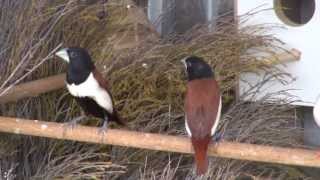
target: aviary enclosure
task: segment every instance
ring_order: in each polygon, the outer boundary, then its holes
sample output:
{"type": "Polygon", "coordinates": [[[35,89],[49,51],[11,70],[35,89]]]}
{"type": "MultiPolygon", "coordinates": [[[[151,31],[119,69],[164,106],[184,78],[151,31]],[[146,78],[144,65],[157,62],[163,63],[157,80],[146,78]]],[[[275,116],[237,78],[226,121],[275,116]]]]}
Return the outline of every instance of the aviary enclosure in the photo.
{"type": "MultiPolygon", "coordinates": [[[[0,133],[0,179],[153,179],[157,180],[180,179],[315,179],[317,171],[303,166],[319,166],[318,153],[303,143],[303,129],[295,106],[290,104],[298,100],[285,89],[266,94],[258,100],[254,99],[265,84],[271,81],[286,83],[290,75],[276,66],[292,54],[279,55],[274,44],[281,41],[268,32],[273,29],[282,27],[270,24],[239,26],[257,12],[253,11],[235,19],[227,1],[221,1],[219,7],[228,9],[215,14],[220,18],[203,21],[195,18],[192,22],[202,22],[183,32],[185,24],[172,21],[159,21],[163,23],[160,29],[147,11],[148,1],[113,0],[25,1],[2,0],[0,4],[0,115],[0,130],[7,133],[0,133]],[[219,132],[223,134],[221,145],[210,146],[210,162],[209,171],[204,177],[196,177],[193,159],[192,152],[184,127],[183,101],[185,89],[185,78],[180,60],[190,54],[201,56],[214,68],[223,94],[223,108],[219,132]],[[128,126],[119,130],[117,125],[111,125],[105,138],[93,133],[98,122],[92,119],[75,128],[73,132],[64,132],[62,128],[64,123],[79,115],[81,111],[64,87],[64,73],[67,66],[52,55],[56,50],[66,46],[80,46],[89,50],[98,68],[110,82],[116,106],[121,116],[128,122],[128,126]],[[262,80],[240,95],[237,90],[240,73],[258,73],[262,71],[267,72],[262,80]],[[248,53],[253,47],[268,55],[263,61],[256,54],[248,53]],[[169,24],[172,29],[161,30],[169,24]]],[[[172,11],[195,3],[190,7],[196,7],[198,0],[189,2],[177,1],[178,7],[170,6],[172,11]]],[[[193,17],[192,11],[181,12],[193,17]]]]}

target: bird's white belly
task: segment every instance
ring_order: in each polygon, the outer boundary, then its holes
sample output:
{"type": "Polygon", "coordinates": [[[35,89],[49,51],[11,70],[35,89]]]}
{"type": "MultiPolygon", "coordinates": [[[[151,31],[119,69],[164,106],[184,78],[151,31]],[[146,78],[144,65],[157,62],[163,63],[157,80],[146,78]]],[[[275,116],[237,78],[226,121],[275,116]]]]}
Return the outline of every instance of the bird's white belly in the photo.
{"type": "Polygon", "coordinates": [[[104,89],[100,87],[100,86],[94,77],[92,73],[90,73],[90,74],[87,79],[87,80],[82,83],[78,85],[72,84],[67,84],[67,88],[72,95],[78,97],[87,97],[91,98],[97,102],[101,107],[105,108],[108,112],[112,113],[113,111],[113,106],[111,98],[108,92],[104,89]]]}

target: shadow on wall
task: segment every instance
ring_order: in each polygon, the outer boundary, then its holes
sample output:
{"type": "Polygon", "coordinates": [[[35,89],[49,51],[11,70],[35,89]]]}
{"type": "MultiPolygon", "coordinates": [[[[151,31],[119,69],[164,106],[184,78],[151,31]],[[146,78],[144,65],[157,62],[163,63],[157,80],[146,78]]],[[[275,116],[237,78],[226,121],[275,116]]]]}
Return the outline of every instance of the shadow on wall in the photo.
{"type": "MultiPolygon", "coordinates": [[[[303,120],[304,135],[303,140],[304,138],[304,144],[308,146],[311,146],[316,148],[320,148],[320,129],[317,125],[314,119],[312,111],[313,111],[313,108],[311,107],[301,107],[297,110],[300,112],[301,117],[303,120]]],[[[303,167],[305,168],[301,168],[304,172],[313,177],[316,178],[320,177],[320,170],[317,168],[311,168],[303,167]]]]}
{"type": "MultiPolygon", "coordinates": [[[[198,24],[208,23],[210,28],[214,28],[217,17],[223,15],[228,14],[233,16],[234,1],[222,0],[187,0],[189,1],[181,0],[159,0],[155,1],[148,1],[147,6],[147,11],[149,20],[155,25],[158,32],[163,36],[173,33],[183,33],[195,25],[198,24]]],[[[138,4],[144,5],[147,3],[142,3],[140,0],[138,4]]]]}

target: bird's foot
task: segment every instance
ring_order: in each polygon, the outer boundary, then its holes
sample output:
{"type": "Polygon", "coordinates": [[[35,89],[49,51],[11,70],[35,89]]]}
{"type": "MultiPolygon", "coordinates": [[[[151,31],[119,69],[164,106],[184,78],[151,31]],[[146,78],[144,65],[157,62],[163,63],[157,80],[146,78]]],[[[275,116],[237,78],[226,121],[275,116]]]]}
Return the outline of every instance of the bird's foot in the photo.
{"type": "Polygon", "coordinates": [[[78,122],[82,121],[85,117],[86,116],[79,116],[75,118],[70,121],[65,123],[65,128],[68,129],[74,129],[78,123],[78,122]]]}
{"type": "Polygon", "coordinates": [[[223,133],[221,132],[218,133],[217,131],[213,136],[212,140],[217,143],[221,141],[222,139],[223,141],[223,133]]]}
{"type": "Polygon", "coordinates": [[[218,147],[220,142],[223,141],[223,132],[218,132],[220,133],[216,132],[213,136],[212,138],[214,147],[217,148],[218,147]]]}
{"type": "Polygon", "coordinates": [[[99,128],[98,133],[99,135],[103,135],[104,136],[106,134],[107,130],[108,126],[107,128],[108,124],[106,120],[105,120],[102,126],[102,127],[99,128]]]}

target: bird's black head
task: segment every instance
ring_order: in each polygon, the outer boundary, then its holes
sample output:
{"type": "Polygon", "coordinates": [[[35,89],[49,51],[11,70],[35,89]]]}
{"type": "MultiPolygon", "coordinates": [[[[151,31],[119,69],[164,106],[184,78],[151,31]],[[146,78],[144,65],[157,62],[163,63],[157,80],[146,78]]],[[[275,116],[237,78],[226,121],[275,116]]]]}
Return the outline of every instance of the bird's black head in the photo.
{"type": "Polygon", "coordinates": [[[89,54],[84,48],[70,47],[72,48],[66,48],[62,49],[57,52],[56,53],[57,56],[61,58],[65,61],[69,63],[67,73],[66,81],[70,84],[72,83],[79,84],[85,81],[90,74],[95,68],[94,63],[93,63],[89,54]]]}
{"type": "Polygon", "coordinates": [[[57,56],[61,58],[65,61],[69,63],[70,68],[71,68],[77,71],[90,71],[94,69],[94,65],[89,54],[86,49],[82,48],[74,47],[69,47],[71,48],[66,48],[62,49],[57,52],[56,53],[57,56]]]}
{"type": "Polygon", "coordinates": [[[182,60],[183,64],[184,63],[188,78],[188,81],[191,81],[197,79],[209,78],[213,78],[214,76],[214,74],[211,68],[202,58],[195,56],[191,56],[182,60]]]}

